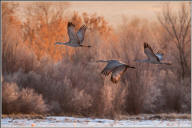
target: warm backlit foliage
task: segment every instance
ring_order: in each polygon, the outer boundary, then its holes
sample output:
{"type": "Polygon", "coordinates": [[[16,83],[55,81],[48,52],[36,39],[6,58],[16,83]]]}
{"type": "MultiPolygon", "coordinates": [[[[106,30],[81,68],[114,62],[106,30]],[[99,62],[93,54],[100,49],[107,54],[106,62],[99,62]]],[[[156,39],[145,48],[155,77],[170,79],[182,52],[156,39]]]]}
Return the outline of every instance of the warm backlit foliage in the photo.
{"type": "Polygon", "coordinates": [[[67,25],[68,21],[69,21],[73,22],[76,26],[76,32],[84,23],[88,28],[88,29],[86,33],[86,37],[91,36],[96,32],[105,39],[105,35],[109,35],[110,30],[111,30],[109,26],[108,28],[107,22],[103,19],[105,18],[96,15],[88,16],[85,12],[82,17],[77,13],[72,14],[72,17],[63,17],[63,14],[65,10],[64,8],[54,8],[56,13],[52,13],[53,8],[51,5],[47,6],[44,6],[47,4],[38,4],[37,3],[36,8],[32,8],[28,9],[26,13],[28,17],[27,17],[25,22],[22,27],[24,31],[24,36],[25,40],[24,43],[31,47],[37,56],[38,60],[43,56],[47,55],[48,56],[57,61],[62,59],[62,55],[68,53],[66,54],[72,55],[75,51],[69,47],[67,52],[65,48],[59,48],[53,44],[58,41],[67,42],[68,40],[67,29],[67,25]],[[29,14],[34,14],[32,15],[29,14]]]}
{"type": "MultiPolygon", "coordinates": [[[[54,3],[44,2],[33,2],[27,6],[22,6],[24,18],[20,18],[16,10],[19,10],[20,5],[9,2],[2,2],[2,43],[3,49],[2,53],[3,65],[3,113],[39,113],[62,114],[78,114],[86,116],[94,116],[118,118],[119,114],[159,113],[162,112],[190,112],[191,104],[191,94],[190,90],[191,74],[183,68],[183,60],[190,71],[190,47],[178,48],[175,44],[176,37],[169,35],[163,26],[169,23],[161,17],[162,23],[139,18],[126,19],[125,17],[123,22],[118,24],[116,29],[109,25],[104,17],[93,14],[73,12],[69,15],[65,9],[71,6],[68,2],[55,9],[54,3]],[[136,68],[136,70],[129,69],[123,76],[119,83],[115,84],[111,82],[109,77],[104,78],[100,73],[105,65],[94,62],[99,59],[118,59],[128,63],[136,68]],[[93,46],[90,48],[72,48],[60,45],[54,45],[56,41],[68,42],[67,27],[67,22],[72,21],[76,26],[77,31],[83,23],[88,27],[85,36],[84,43],[93,46]],[[146,57],[143,51],[143,42],[147,42],[151,45],[155,52],[160,51],[164,53],[164,61],[172,63],[172,66],[135,63],[134,59],[144,59],[146,57]],[[177,54],[183,56],[178,58],[177,54]]],[[[190,30],[187,30],[185,46],[190,46],[190,30]]],[[[189,11],[187,4],[184,8],[189,11]]],[[[178,16],[174,12],[171,16],[178,16]]],[[[175,28],[179,28],[176,23],[175,28]]]]}

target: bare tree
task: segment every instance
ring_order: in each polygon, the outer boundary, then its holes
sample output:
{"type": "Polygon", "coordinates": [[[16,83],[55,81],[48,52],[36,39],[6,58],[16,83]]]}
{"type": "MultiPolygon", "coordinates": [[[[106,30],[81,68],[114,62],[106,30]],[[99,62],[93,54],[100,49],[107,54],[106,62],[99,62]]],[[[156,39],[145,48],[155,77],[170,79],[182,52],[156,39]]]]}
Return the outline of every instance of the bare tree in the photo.
{"type": "Polygon", "coordinates": [[[164,9],[162,14],[158,16],[158,19],[161,24],[165,30],[167,32],[174,43],[176,47],[177,51],[177,56],[175,56],[176,61],[179,66],[178,70],[177,71],[178,77],[180,80],[184,80],[184,78],[190,76],[190,44],[191,40],[190,35],[190,25],[191,21],[190,12],[190,5],[184,4],[183,3],[177,13],[172,11],[169,5],[166,5],[164,9]]]}
{"type": "Polygon", "coordinates": [[[18,41],[16,41],[18,36],[14,31],[18,31],[19,22],[17,20],[14,16],[14,12],[17,7],[17,4],[13,3],[8,4],[7,2],[3,2],[2,5],[2,47],[3,51],[2,52],[3,68],[3,72],[12,70],[13,68],[14,70],[14,65],[11,64],[14,64],[16,61],[14,55],[16,51],[16,46],[17,48],[18,41]]]}

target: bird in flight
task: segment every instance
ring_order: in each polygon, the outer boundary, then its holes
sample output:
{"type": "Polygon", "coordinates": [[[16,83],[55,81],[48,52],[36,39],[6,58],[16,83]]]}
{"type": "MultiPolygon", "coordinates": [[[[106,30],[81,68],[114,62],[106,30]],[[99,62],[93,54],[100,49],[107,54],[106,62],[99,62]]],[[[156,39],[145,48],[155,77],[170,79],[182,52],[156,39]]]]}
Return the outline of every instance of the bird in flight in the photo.
{"type": "Polygon", "coordinates": [[[102,62],[107,63],[107,64],[103,70],[102,70],[101,74],[104,74],[102,75],[107,76],[111,73],[112,73],[111,76],[111,80],[113,83],[117,83],[120,79],[121,77],[127,69],[128,68],[134,68],[135,70],[135,67],[132,67],[128,65],[127,64],[117,60],[99,60],[95,62],[102,62]]]}
{"type": "Polygon", "coordinates": [[[84,38],[87,27],[84,25],[83,24],[77,32],[75,32],[75,25],[70,22],[68,22],[67,29],[68,31],[69,41],[65,43],[61,42],[57,42],[54,44],[67,45],[65,46],[76,47],[92,47],[88,45],[83,45],[84,38]]]}
{"type": "Polygon", "coordinates": [[[144,42],[144,52],[147,56],[148,58],[144,60],[136,60],[136,62],[153,63],[151,64],[161,64],[172,65],[169,63],[161,62],[163,59],[163,53],[160,53],[158,52],[155,54],[151,47],[148,43],[144,42]]]}

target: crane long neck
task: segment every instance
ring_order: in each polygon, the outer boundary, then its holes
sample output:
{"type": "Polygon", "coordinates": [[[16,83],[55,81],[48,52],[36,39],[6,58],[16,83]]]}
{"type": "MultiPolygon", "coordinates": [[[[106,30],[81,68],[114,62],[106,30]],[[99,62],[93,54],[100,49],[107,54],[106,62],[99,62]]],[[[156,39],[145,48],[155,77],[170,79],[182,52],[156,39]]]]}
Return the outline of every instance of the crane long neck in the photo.
{"type": "Polygon", "coordinates": [[[141,62],[142,63],[143,62],[148,63],[150,61],[147,59],[143,60],[136,60],[136,62],[141,62]]]}
{"type": "Polygon", "coordinates": [[[98,60],[95,62],[107,62],[109,61],[103,60],[98,60]]]}
{"type": "Polygon", "coordinates": [[[64,42],[66,43],[62,42],[56,42],[55,44],[67,45],[71,42],[64,42]]]}

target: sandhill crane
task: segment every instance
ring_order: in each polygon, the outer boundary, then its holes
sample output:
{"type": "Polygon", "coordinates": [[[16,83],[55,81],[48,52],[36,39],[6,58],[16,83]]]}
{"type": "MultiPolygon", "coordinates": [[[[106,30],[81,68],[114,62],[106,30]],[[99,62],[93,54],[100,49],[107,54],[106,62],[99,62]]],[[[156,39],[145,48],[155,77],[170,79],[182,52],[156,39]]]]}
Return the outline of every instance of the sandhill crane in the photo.
{"type": "Polygon", "coordinates": [[[142,60],[136,60],[136,62],[142,62],[156,64],[161,64],[172,65],[169,63],[161,62],[161,61],[163,58],[163,54],[158,52],[155,54],[152,49],[148,43],[144,42],[144,53],[147,55],[148,59],[142,60]]]}
{"type": "Polygon", "coordinates": [[[117,83],[120,79],[120,78],[127,69],[128,68],[134,68],[135,70],[135,67],[132,67],[120,61],[116,60],[99,60],[95,62],[102,62],[107,63],[107,64],[104,69],[103,69],[101,73],[105,76],[107,76],[112,72],[111,76],[111,80],[113,83],[117,83]]]}
{"type": "Polygon", "coordinates": [[[68,31],[69,41],[65,43],[61,42],[57,42],[54,44],[68,45],[66,46],[77,47],[92,47],[88,45],[83,45],[84,37],[87,27],[84,25],[81,26],[77,33],[75,31],[75,25],[70,22],[69,21],[67,27],[68,31]]]}

